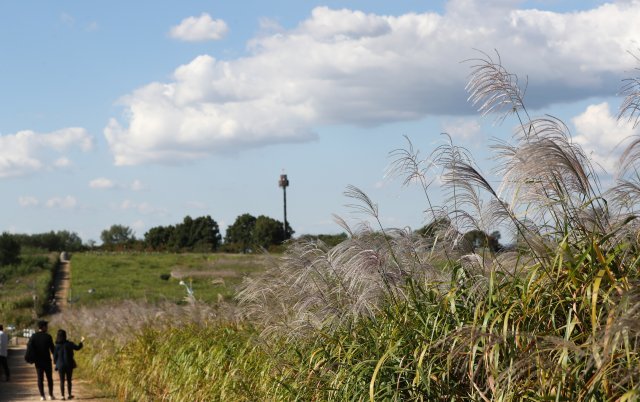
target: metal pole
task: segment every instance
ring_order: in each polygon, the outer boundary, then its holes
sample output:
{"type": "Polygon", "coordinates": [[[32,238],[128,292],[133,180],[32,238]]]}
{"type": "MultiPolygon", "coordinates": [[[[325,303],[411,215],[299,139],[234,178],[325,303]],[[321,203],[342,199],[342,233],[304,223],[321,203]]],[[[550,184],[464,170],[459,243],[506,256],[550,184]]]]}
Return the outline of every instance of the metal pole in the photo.
{"type": "Polygon", "coordinates": [[[284,239],[286,240],[288,237],[288,225],[287,221],[286,204],[286,188],[289,184],[289,182],[286,174],[280,174],[279,186],[283,188],[284,206],[284,239]]]}
{"type": "Polygon", "coordinates": [[[284,205],[284,234],[285,240],[287,237],[287,217],[286,198],[286,187],[283,187],[284,205]]]}

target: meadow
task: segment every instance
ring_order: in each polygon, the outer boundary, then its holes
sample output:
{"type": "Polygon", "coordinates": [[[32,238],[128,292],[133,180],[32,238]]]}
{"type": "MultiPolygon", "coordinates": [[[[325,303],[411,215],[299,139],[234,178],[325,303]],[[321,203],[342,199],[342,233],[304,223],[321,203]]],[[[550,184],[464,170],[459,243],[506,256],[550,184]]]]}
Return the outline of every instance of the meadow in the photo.
{"type": "MultiPolygon", "coordinates": [[[[517,78],[486,54],[471,62],[470,100],[483,113],[498,113],[499,120],[514,118],[519,127],[510,142],[497,142],[492,146],[501,183],[495,188],[476,165],[470,152],[450,141],[424,156],[411,144],[391,152],[393,174],[425,191],[425,209],[434,225],[424,233],[384,227],[376,203],[354,186],[345,192],[364,219],[355,229],[338,219],[349,238],[332,247],[316,240],[296,240],[263,271],[246,277],[234,298],[219,303],[129,302],[73,308],[56,318],[56,324],[87,336],[87,351],[78,354],[85,371],[112,390],[120,400],[153,401],[407,400],[428,401],[633,401],[640,399],[640,302],[638,264],[640,260],[640,223],[637,216],[640,198],[640,139],[628,140],[613,187],[602,190],[600,175],[563,122],[552,117],[530,118],[517,78]],[[474,229],[488,234],[497,226],[510,228],[516,244],[508,250],[472,247],[464,242],[465,234],[474,229]],[[434,178],[438,176],[445,193],[444,206],[433,205],[434,178]]],[[[619,118],[637,125],[640,112],[640,80],[630,79],[619,118]]]]}
{"type": "Polygon", "coordinates": [[[245,255],[202,253],[109,253],[87,252],[73,254],[71,261],[72,267],[72,286],[69,298],[72,304],[83,306],[92,306],[110,302],[126,300],[140,300],[152,303],[167,301],[178,303],[184,302],[187,295],[186,285],[193,290],[194,297],[204,303],[213,303],[230,299],[244,276],[264,271],[267,257],[259,254],[245,255]]]}

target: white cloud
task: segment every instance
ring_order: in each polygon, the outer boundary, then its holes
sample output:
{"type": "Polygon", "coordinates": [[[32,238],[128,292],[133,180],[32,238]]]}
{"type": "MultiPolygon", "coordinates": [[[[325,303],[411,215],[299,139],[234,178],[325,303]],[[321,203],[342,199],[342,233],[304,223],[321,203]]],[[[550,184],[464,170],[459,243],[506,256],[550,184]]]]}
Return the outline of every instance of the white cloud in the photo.
{"type": "Polygon", "coordinates": [[[59,168],[71,165],[71,161],[65,157],[57,157],[55,155],[77,146],[83,153],[92,149],[92,139],[84,128],[67,128],[50,133],[38,133],[28,130],[21,131],[14,134],[0,135],[0,178],[22,176],[48,168],[59,168]]]}
{"type": "Polygon", "coordinates": [[[637,130],[634,130],[631,124],[623,124],[618,122],[616,117],[611,113],[609,105],[607,102],[588,106],[584,112],[572,119],[572,121],[576,128],[576,135],[572,136],[574,141],[582,146],[586,153],[598,164],[611,174],[615,173],[622,148],[621,143],[631,135],[637,134],[637,130]]]}
{"type": "Polygon", "coordinates": [[[228,33],[228,27],[224,20],[218,19],[212,19],[210,15],[206,13],[204,13],[198,17],[189,17],[182,20],[180,24],[171,28],[169,35],[173,38],[186,41],[197,41],[218,40],[223,38],[228,33]]]}
{"type": "Polygon", "coordinates": [[[170,163],[273,144],[307,141],[314,138],[314,127],[330,124],[370,125],[421,118],[430,115],[460,115],[473,113],[467,102],[464,87],[472,64],[459,61],[481,56],[474,49],[499,49],[504,64],[513,72],[530,77],[526,100],[530,108],[615,92],[619,85],[621,75],[633,67],[635,60],[626,53],[640,36],[640,25],[628,22],[640,19],[640,2],[607,4],[582,12],[560,13],[513,8],[523,2],[512,0],[455,0],[448,3],[445,14],[430,13],[383,16],[348,10],[334,10],[324,7],[314,9],[310,17],[292,29],[258,36],[249,43],[250,56],[228,60],[218,60],[209,55],[202,55],[177,68],[170,83],[154,82],[138,89],[122,99],[125,121],[111,120],[104,132],[117,165],[133,165],[151,162],[170,163]]]}
{"type": "Polygon", "coordinates": [[[99,25],[96,21],[92,21],[87,24],[85,29],[89,32],[94,32],[99,30],[99,25]]]}
{"type": "Polygon", "coordinates": [[[133,230],[135,236],[140,238],[142,236],[138,236],[139,232],[141,234],[145,233],[145,228],[146,226],[143,220],[137,220],[133,222],[132,221],[131,227],[133,230]]]}
{"type": "Polygon", "coordinates": [[[68,195],[64,197],[54,197],[46,201],[45,205],[47,208],[66,209],[71,209],[77,207],[77,201],[75,197],[68,195]]]}
{"type": "Polygon", "coordinates": [[[163,216],[167,215],[168,211],[166,209],[154,206],[147,202],[142,202],[140,203],[129,200],[123,200],[116,208],[124,211],[128,210],[132,210],[145,215],[154,215],[163,216]]]}
{"type": "Polygon", "coordinates": [[[90,188],[99,189],[110,189],[115,187],[115,183],[111,180],[107,178],[98,178],[94,179],[89,182],[89,186],[90,188]]]}
{"type": "Polygon", "coordinates": [[[139,179],[135,179],[129,184],[122,184],[107,178],[102,177],[91,180],[89,183],[89,188],[100,189],[122,189],[136,191],[141,191],[145,189],[144,185],[139,179]]]}
{"type": "Polygon", "coordinates": [[[62,157],[57,159],[53,162],[53,166],[61,168],[68,167],[72,165],[72,164],[71,160],[65,157],[62,157]]]}
{"type": "Polygon", "coordinates": [[[134,180],[133,180],[130,186],[131,190],[136,191],[140,191],[144,189],[145,187],[143,183],[140,180],[136,179],[134,180]]]}
{"type": "Polygon", "coordinates": [[[75,24],[75,18],[71,15],[67,13],[64,12],[60,14],[59,19],[63,24],[71,27],[72,26],[75,24]]]}
{"type": "Polygon", "coordinates": [[[36,197],[30,196],[23,196],[19,197],[18,202],[21,207],[30,207],[37,206],[39,205],[39,201],[36,197]]]}
{"type": "Polygon", "coordinates": [[[259,25],[262,32],[265,33],[282,32],[285,30],[284,29],[276,20],[269,18],[264,17],[259,19],[259,25]]]}
{"type": "Polygon", "coordinates": [[[479,135],[481,130],[480,123],[475,119],[461,119],[445,122],[443,125],[443,131],[451,136],[455,140],[461,141],[465,142],[479,135]]]}

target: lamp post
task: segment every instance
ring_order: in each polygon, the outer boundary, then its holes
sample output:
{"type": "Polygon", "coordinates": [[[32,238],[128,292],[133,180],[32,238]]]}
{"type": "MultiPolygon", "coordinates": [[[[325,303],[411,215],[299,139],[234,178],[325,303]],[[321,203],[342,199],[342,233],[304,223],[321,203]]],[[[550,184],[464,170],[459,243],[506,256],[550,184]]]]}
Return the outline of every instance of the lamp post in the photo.
{"type": "Polygon", "coordinates": [[[287,219],[286,198],[286,187],[290,186],[289,185],[289,182],[286,174],[281,174],[280,176],[279,183],[279,187],[282,187],[283,191],[284,209],[284,236],[285,240],[288,239],[288,226],[287,219]]]}

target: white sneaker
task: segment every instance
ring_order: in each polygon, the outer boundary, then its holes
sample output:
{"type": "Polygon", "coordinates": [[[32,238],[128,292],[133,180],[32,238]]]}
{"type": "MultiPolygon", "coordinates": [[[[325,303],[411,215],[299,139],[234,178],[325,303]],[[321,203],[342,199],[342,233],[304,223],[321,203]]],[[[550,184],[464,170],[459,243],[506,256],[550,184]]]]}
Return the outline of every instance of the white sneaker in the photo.
{"type": "Polygon", "coordinates": [[[46,400],[45,397],[41,397],[40,399],[41,401],[45,401],[46,400]]]}

